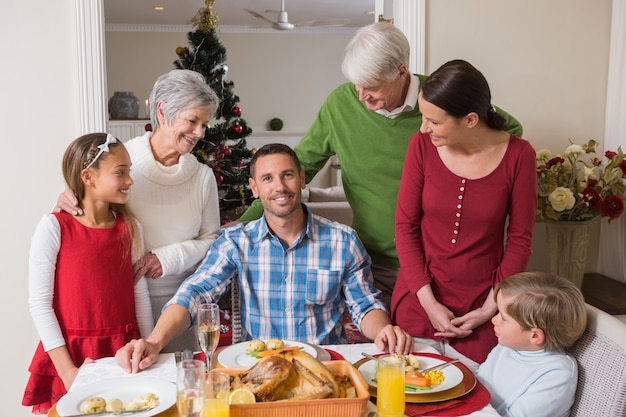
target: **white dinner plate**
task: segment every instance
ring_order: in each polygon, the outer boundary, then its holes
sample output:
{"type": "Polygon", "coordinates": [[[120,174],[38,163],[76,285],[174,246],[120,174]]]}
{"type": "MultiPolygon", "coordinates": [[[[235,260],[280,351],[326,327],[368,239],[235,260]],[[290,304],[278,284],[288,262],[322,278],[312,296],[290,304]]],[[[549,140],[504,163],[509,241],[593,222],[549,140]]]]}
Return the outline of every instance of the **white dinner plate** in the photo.
{"type": "MultiPolygon", "coordinates": [[[[247,368],[255,364],[259,359],[251,355],[247,354],[246,349],[248,343],[247,341],[226,347],[219,352],[217,358],[220,365],[227,368],[241,368],[239,367],[247,368]]],[[[284,347],[299,346],[301,350],[308,353],[315,358],[318,356],[315,348],[309,344],[295,341],[283,340],[284,347]]]]}
{"type": "MultiPolygon", "coordinates": [[[[445,379],[440,385],[433,385],[431,389],[425,390],[406,390],[406,394],[429,394],[444,391],[454,387],[463,381],[463,373],[459,368],[451,364],[442,370],[445,379]]],[[[375,381],[373,381],[376,377],[375,361],[371,360],[364,363],[358,368],[361,373],[368,384],[373,387],[377,386],[375,381]]],[[[439,359],[423,356],[419,356],[420,365],[420,369],[425,369],[445,362],[439,359]]]]}
{"type": "Polygon", "coordinates": [[[133,414],[134,417],[145,417],[154,416],[170,408],[176,401],[176,388],[174,383],[159,379],[147,377],[140,377],[128,376],[130,377],[105,379],[97,382],[73,388],[59,400],[56,406],[56,411],[61,417],[70,415],[81,414],[80,405],[86,399],[94,397],[103,397],[107,402],[113,398],[117,398],[124,402],[132,400],[142,395],[149,393],[155,393],[159,398],[159,405],[154,409],[133,414]]]}

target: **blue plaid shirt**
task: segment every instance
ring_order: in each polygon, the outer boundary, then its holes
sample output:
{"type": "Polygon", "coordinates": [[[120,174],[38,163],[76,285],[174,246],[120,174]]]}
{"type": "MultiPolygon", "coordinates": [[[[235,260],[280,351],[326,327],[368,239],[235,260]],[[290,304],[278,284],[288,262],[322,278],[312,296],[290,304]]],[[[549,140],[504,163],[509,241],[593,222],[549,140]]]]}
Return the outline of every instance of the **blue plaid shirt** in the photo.
{"type": "Polygon", "coordinates": [[[278,338],[318,344],[346,343],[343,321],[343,312],[347,305],[353,321],[359,328],[363,316],[373,309],[387,310],[373,284],[369,256],[352,228],[309,213],[306,227],[299,238],[289,247],[268,228],[264,215],[261,219],[226,228],[213,244],[203,262],[194,273],[183,282],[175,295],[166,305],[179,304],[188,309],[194,322],[198,303],[216,301],[227,289],[232,278],[239,279],[241,301],[240,305],[242,325],[246,339],[258,338],[263,339],[278,338]]]}

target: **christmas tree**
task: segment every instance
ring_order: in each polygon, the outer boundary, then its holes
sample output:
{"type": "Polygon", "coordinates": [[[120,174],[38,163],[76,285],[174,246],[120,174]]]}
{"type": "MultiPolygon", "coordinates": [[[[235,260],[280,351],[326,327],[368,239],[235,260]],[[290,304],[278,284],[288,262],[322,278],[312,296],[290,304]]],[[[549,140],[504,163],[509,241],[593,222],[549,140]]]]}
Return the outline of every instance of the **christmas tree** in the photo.
{"type": "Polygon", "coordinates": [[[226,50],[220,42],[216,31],[218,19],[212,7],[215,0],[206,0],[204,8],[200,9],[191,22],[195,30],[188,33],[189,46],[176,48],[178,58],[173,64],[179,69],[188,69],[201,73],[220,99],[220,105],[216,113],[217,122],[207,128],[204,139],[198,142],[193,151],[198,160],[212,168],[216,178],[220,199],[220,216],[222,224],[235,220],[241,215],[254,198],[248,186],[248,164],[253,152],[247,148],[245,137],[252,133],[252,129],[247,126],[245,120],[241,118],[242,110],[238,105],[239,97],[233,94],[234,83],[226,79],[228,74],[228,67],[225,63],[226,57],[226,50]]]}

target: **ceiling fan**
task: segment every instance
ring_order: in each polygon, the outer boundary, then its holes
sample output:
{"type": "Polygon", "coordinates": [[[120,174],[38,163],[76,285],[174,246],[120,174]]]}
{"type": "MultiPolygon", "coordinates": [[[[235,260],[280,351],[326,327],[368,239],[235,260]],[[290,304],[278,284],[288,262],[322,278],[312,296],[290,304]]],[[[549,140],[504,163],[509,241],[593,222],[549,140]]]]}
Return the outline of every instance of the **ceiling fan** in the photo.
{"type": "MultiPolygon", "coordinates": [[[[281,0],[281,8],[275,21],[262,14],[253,10],[248,9],[244,9],[245,11],[254,16],[271,24],[271,27],[277,30],[291,30],[298,26],[298,27],[307,26],[343,26],[349,23],[349,19],[316,20],[310,20],[296,24],[289,22],[288,14],[285,8],[285,0],[281,0]]],[[[268,10],[265,13],[276,11],[268,10]]]]}

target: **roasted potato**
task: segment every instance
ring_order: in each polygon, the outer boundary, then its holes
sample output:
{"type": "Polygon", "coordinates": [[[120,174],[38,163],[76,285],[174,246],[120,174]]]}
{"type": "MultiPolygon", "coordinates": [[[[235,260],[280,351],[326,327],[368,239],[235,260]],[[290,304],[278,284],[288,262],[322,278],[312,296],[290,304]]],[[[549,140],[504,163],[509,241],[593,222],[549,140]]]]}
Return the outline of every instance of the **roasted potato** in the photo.
{"type": "Polygon", "coordinates": [[[267,341],[266,345],[266,349],[268,350],[272,350],[281,349],[284,347],[284,343],[282,340],[273,338],[267,341]]]}
{"type": "Polygon", "coordinates": [[[90,414],[99,413],[105,411],[106,405],[106,400],[101,397],[94,397],[84,400],[80,405],[80,412],[84,414],[90,414]]]}
{"type": "Polygon", "coordinates": [[[265,343],[262,340],[256,339],[249,341],[246,346],[246,352],[250,352],[251,353],[256,352],[260,352],[266,349],[265,343]]]}

